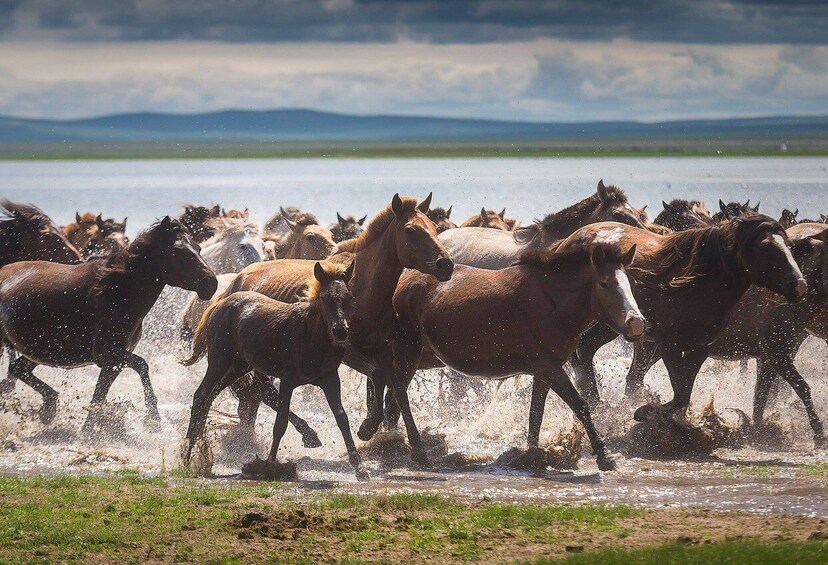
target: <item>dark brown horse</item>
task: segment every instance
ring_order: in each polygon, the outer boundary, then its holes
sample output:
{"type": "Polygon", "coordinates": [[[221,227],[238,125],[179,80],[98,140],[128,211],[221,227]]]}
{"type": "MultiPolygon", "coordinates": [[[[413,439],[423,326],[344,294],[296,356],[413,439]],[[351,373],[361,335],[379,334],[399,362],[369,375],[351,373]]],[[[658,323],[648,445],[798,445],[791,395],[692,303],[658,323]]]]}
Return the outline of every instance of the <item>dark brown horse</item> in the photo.
{"type": "Polygon", "coordinates": [[[396,330],[393,344],[394,372],[389,384],[402,413],[415,460],[426,465],[427,461],[410,409],[406,389],[417,369],[445,365],[464,374],[493,379],[503,379],[520,374],[534,374],[528,438],[529,445],[537,447],[546,398],[550,387],[565,401],[585,428],[601,470],[614,469],[614,463],[606,455],[603,443],[592,422],[589,410],[562,367],[576,346],[579,334],[594,319],[601,320],[619,333],[630,338],[641,337],[646,323],[638,309],[625,270],[635,255],[634,244],[625,254],[617,244],[568,244],[564,241],[561,251],[527,251],[516,266],[494,271],[459,265],[451,281],[441,282],[421,273],[408,272],[403,275],[394,296],[394,308],[397,314],[396,330]],[[429,361],[421,362],[424,348],[428,353],[429,361]]]}
{"type": "Polygon", "coordinates": [[[341,216],[337,211],[337,222],[328,226],[334,242],[339,243],[346,240],[359,237],[363,231],[363,226],[368,216],[357,219],[353,215],[341,216]]]}
{"type": "Polygon", "coordinates": [[[207,240],[215,234],[215,228],[211,226],[210,220],[221,217],[221,210],[220,206],[216,205],[210,208],[202,206],[184,205],[184,212],[177,218],[190,232],[195,242],[200,243],[207,240]]]}
{"type": "Polygon", "coordinates": [[[702,202],[697,200],[692,200],[674,199],[669,203],[662,201],[663,210],[655,217],[654,223],[666,227],[673,231],[683,231],[690,229],[714,225],[714,222],[706,208],[702,202]]]}
{"type": "MultiPolygon", "coordinates": [[[[624,246],[638,244],[638,256],[629,270],[636,282],[634,293],[650,326],[644,339],[654,342],[662,354],[675,396],[664,408],[684,410],[688,406],[694,382],[701,365],[708,355],[709,347],[725,327],[728,314],[752,283],[783,295],[790,303],[803,299],[808,286],[791,254],[786,233],[776,221],[762,214],[736,218],[720,225],[685,231],[663,236],[615,223],[596,224],[579,229],[570,239],[582,238],[589,241],[618,241],[624,246]]],[[[593,363],[594,354],[601,346],[614,338],[614,333],[597,324],[584,332],[571,362],[576,371],[579,388],[592,404],[599,398],[593,363]]]]}
{"type": "Polygon", "coordinates": [[[191,365],[206,354],[208,358],[208,367],[203,380],[194,395],[187,437],[189,445],[184,458],[188,465],[193,445],[203,434],[210,406],[220,392],[252,370],[279,379],[279,408],[273,430],[273,441],[269,456],[269,461],[276,461],[280,442],[286,430],[293,390],[298,386],[312,384],[322,388],[341,432],[352,464],[359,478],[368,478],[355,447],[347,415],[341,403],[341,387],[338,372],[349,332],[348,319],[352,296],[347,286],[354,266],[325,262],[314,264],[314,277],[309,284],[306,300],[290,304],[277,301],[255,292],[239,292],[222,299],[206,312],[195,334],[193,355],[183,364],[191,365]]]}
{"type": "Polygon", "coordinates": [[[712,216],[713,221],[718,223],[726,221],[730,219],[747,215],[758,214],[760,205],[758,202],[754,207],[750,207],[750,199],[743,204],[736,202],[731,202],[726,204],[721,200],[719,200],[719,205],[720,211],[712,216]]]}
{"type": "Polygon", "coordinates": [[[799,223],[797,219],[799,211],[798,208],[794,211],[790,211],[788,208],[783,209],[779,222],[782,226],[787,229],[799,223]]]}
{"type": "MultiPolygon", "coordinates": [[[[499,213],[494,210],[488,210],[482,207],[479,214],[472,216],[462,223],[460,227],[477,227],[494,229],[504,231],[510,231],[512,230],[505,216],[505,207],[499,213]]],[[[512,227],[516,223],[512,220],[512,227]]]]}
{"type": "MultiPolygon", "coordinates": [[[[142,321],[166,284],[197,291],[202,298],[209,298],[216,289],[216,279],[199,255],[199,250],[186,228],[179,222],[166,217],[137,237],[128,248],[105,259],[94,260],[78,265],[63,265],[39,261],[22,261],[0,268],[0,340],[13,346],[21,355],[9,365],[9,375],[26,383],[43,396],[40,418],[47,423],[54,418],[57,406],[57,392],[35,376],[32,371],[39,365],[70,368],[96,363],[101,369],[91,404],[103,403],[110,387],[123,367],[128,366],[140,374],[148,410],[148,419],[158,421],[157,401],[151,385],[146,361],[132,352],[141,337],[142,321]]],[[[93,424],[91,412],[86,424],[93,424]]]]}
{"type": "Polygon", "coordinates": [[[458,227],[450,218],[453,206],[451,206],[447,209],[439,207],[430,209],[427,215],[430,220],[435,224],[438,234],[443,232],[449,229],[453,229],[458,227]]]}
{"type": "Polygon", "coordinates": [[[38,260],[72,264],[80,262],[81,257],[77,249],[68,242],[64,234],[45,213],[34,205],[14,202],[4,199],[0,203],[0,267],[14,262],[28,260],[38,260]]]}
{"type": "MultiPolygon", "coordinates": [[[[365,428],[367,422],[382,422],[382,397],[385,387],[384,375],[392,369],[390,344],[393,333],[393,313],[391,299],[404,268],[412,269],[435,276],[439,280],[450,280],[455,265],[437,238],[435,226],[426,216],[431,200],[431,194],[418,205],[415,200],[394,195],[390,205],[373,219],[360,237],[339,244],[339,252],[329,259],[336,262],[354,262],[354,275],[349,285],[354,297],[351,315],[351,330],[344,363],[369,377],[369,414],[359,432],[360,439],[370,439],[377,427],[365,428]],[[379,368],[384,365],[385,374],[379,368]]],[[[240,290],[253,290],[280,301],[291,302],[302,296],[315,262],[303,260],[278,260],[255,264],[243,269],[222,296],[227,296],[240,290]]],[[[239,397],[240,425],[251,427],[265,392],[260,385],[236,391],[239,397]]]]}

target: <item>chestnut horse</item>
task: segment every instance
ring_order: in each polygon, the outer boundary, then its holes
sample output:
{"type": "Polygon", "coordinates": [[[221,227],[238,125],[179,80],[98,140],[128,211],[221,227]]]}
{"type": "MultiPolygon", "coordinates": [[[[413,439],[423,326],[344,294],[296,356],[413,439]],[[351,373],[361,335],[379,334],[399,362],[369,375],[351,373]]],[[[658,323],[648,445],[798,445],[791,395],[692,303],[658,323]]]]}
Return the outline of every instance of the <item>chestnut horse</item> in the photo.
{"type": "Polygon", "coordinates": [[[184,455],[187,465],[194,444],[203,434],[210,406],[220,392],[252,370],[279,379],[279,408],[273,430],[273,439],[269,460],[276,461],[280,442],[286,430],[292,393],[297,386],[312,384],[322,388],[344,439],[351,463],[360,479],[368,478],[356,449],[347,415],[341,403],[341,386],[338,372],[349,332],[348,319],[352,297],[348,285],[354,266],[325,262],[314,264],[313,279],[309,282],[305,300],[290,304],[277,301],[258,293],[245,291],[232,294],[210,307],[196,330],[193,355],[182,364],[191,365],[207,353],[208,365],[203,381],[195,392],[187,435],[189,445],[184,455]]]}
{"type": "MultiPolygon", "coordinates": [[[[215,276],[200,257],[198,248],[186,228],[178,221],[166,217],[137,236],[128,248],[108,258],[94,260],[78,265],[64,265],[39,261],[22,261],[0,268],[0,341],[11,344],[20,356],[9,365],[9,375],[26,383],[43,396],[40,419],[47,424],[55,417],[57,405],[57,392],[35,376],[32,371],[39,365],[70,368],[96,364],[101,370],[92,400],[92,405],[103,403],[110,387],[125,365],[140,374],[150,421],[159,421],[157,402],[150,380],[147,362],[132,352],[141,337],[142,321],[167,284],[197,291],[201,297],[210,297],[216,289],[215,276]]],[[[86,423],[91,426],[92,412],[86,423]]]]}
{"type": "Polygon", "coordinates": [[[522,251],[526,249],[545,249],[554,243],[567,237],[579,227],[601,221],[616,221],[644,229],[639,210],[629,204],[626,194],[619,188],[612,185],[606,186],[600,180],[595,194],[561,211],[550,214],[528,226],[518,228],[513,232],[505,232],[480,228],[461,228],[447,231],[439,237],[456,262],[481,268],[496,269],[508,267],[517,261],[522,251]]]}
{"type": "Polygon", "coordinates": [[[439,207],[430,209],[427,215],[430,220],[435,224],[438,234],[439,234],[449,229],[453,229],[458,227],[450,218],[453,206],[451,206],[447,209],[441,208],[439,207]]]}
{"type": "MultiPolygon", "coordinates": [[[[618,223],[601,223],[581,228],[569,240],[616,241],[625,246],[637,244],[639,253],[629,270],[636,282],[634,293],[650,325],[645,339],[653,342],[662,354],[675,397],[663,408],[683,410],[687,408],[698,371],[709,353],[709,346],[725,327],[728,314],[752,283],[783,295],[792,303],[805,297],[807,284],[791,254],[787,234],[774,219],[761,215],[734,218],[720,225],[684,231],[662,236],[618,223]]],[[[614,338],[614,333],[596,323],[581,336],[579,345],[571,360],[581,392],[593,404],[599,399],[593,364],[594,353],[602,346],[614,338]]],[[[636,417],[644,417],[640,408],[636,417]]]]}
{"type": "MultiPolygon", "coordinates": [[[[494,210],[488,210],[482,207],[480,213],[471,217],[462,223],[460,227],[473,227],[486,228],[504,231],[511,231],[512,229],[505,217],[505,207],[499,213],[494,210]]],[[[512,227],[516,222],[512,220],[512,227]]]]}
{"type": "Polygon", "coordinates": [[[644,333],[645,321],[636,304],[625,270],[635,255],[634,244],[625,254],[617,244],[569,245],[565,241],[560,249],[526,251],[516,266],[494,271],[459,265],[450,281],[441,282],[421,273],[407,272],[402,277],[392,300],[397,317],[393,351],[394,372],[389,384],[405,421],[414,460],[427,465],[427,458],[412,416],[406,390],[416,370],[444,365],[467,375],[493,379],[504,379],[520,374],[534,374],[529,423],[528,444],[537,447],[546,397],[550,388],[564,400],[584,426],[601,470],[614,469],[614,462],[606,456],[603,442],[594,427],[588,408],[562,367],[576,346],[579,334],[594,319],[601,320],[626,337],[636,339],[644,333]],[[420,363],[424,348],[435,359],[420,363]]]}
{"type": "Polygon", "coordinates": [[[334,242],[337,243],[358,237],[363,231],[363,226],[368,216],[364,216],[357,220],[354,216],[350,215],[343,217],[337,211],[337,222],[328,226],[334,242]]]}
{"type": "Polygon", "coordinates": [[[306,213],[299,213],[292,219],[288,217],[288,213],[282,208],[283,220],[289,231],[284,236],[266,235],[269,240],[274,242],[274,254],[276,259],[296,259],[319,260],[327,258],[336,251],[336,245],[330,230],[319,225],[318,220],[315,215],[306,213]]]}
{"type": "MultiPolygon", "coordinates": [[[[350,336],[344,359],[344,363],[368,377],[369,414],[358,434],[361,439],[368,440],[377,429],[367,430],[365,422],[382,419],[382,394],[385,388],[384,375],[378,369],[384,361],[387,373],[391,366],[390,342],[393,335],[393,311],[391,299],[404,268],[414,269],[442,280],[450,279],[455,265],[437,238],[435,226],[426,216],[432,198],[431,194],[418,205],[414,199],[401,197],[395,194],[390,205],[373,219],[360,237],[339,244],[339,252],[329,259],[336,262],[354,262],[354,275],[349,283],[354,299],[351,315],[350,336]]],[[[252,290],[283,302],[294,302],[303,293],[315,263],[307,260],[276,260],[251,265],[242,271],[222,296],[243,290],[252,290]]],[[[251,428],[266,388],[260,379],[254,379],[254,386],[236,392],[239,398],[240,424],[251,428]]]]}
{"type": "Polygon", "coordinates": [[[34,205],[14,202],[4,199],[0,203],[0,267],[19,261],[39,260],[73,264],[81,261],[80,253],[66,238],[64,234],[43,211],[34,205]]]}

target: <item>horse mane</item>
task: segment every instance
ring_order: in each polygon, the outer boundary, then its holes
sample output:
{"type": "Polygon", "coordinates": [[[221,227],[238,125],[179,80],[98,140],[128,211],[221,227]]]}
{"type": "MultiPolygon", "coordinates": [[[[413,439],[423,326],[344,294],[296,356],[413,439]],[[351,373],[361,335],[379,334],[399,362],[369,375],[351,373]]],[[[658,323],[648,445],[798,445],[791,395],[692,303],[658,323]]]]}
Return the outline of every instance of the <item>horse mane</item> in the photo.
{"type": "MultiPolygon", "coordinates": [[[[129,246],[106,257],[102,257],[94,260],[102,263],[97,272],[91,289],[92,295],[101,295],[107,290],[117,285],[124,276],[130,274],[137,262],[146,257],[147,252],[163,238],[164,233],[160,220],[138,234],[129,246]]],[[[184,224],[173,218],[170,223],[170,228],[177,228],[188,231],[184,224]]]]}
{"type": "Polygon", "coordinates": [[[614,242],[607,242],[569,243],[565,248],[561,249],[568,240],[562,240],[545,249],[528,249],[523,251],[515,265],[534,265],[557,271],[569,268],[578,267],[590,262],[593,249],[598,246],[604,248],[606,260],[610,262],[616,261],[622,263],[623,251],[620,245],[614,242]]]}
{"type": "Polygon", "coordinates": [[[247,218],[235,218],[222,217],[210,219],[207,223],[208,226],[216,230],[212,236],[200,245],[205,246],[214,243],[221,238],[248,230],[252,230],[258,233],[258,226],[254,221],[247,218]]]}
{"type": "MultiPolygon", "coordinates": [[[[338,248],[339,252],[349,252],[354,253],[363,249],[372,243],[382,235],[391,223],[397,218],[390,204],[387,207],[373,218],[361,235],[354,239],[343,241],[338,244],[338,248]]],[[[413,212],[416,208],[417,203],[416,199],[408,197],[401,197],[404,212],[413,212]]]]}
{"type": "Polygon", "coordinates": [[[554,229],[573,232],[578,226],[578,220],[587,213],[597,208],[603,202],[615,204],[629,204],[627,194],[619,187],[611,184],[605,187],[607,198],[602,200],[597,192],[586,198],[570,206],[559,211],[547,214],[543,219],[538,219],[528,226],[516,228],[513,233],[517,234],[524,231],[532,232],[531,237],[525,238],[526,243],[541,231],[550,231],[554,229]]]}
{"type": "Polygon", "coordinates": [[[713,272],[728,272],[731,259],[740,247],[739,234],[740,228],[745,224],[768,221],[773,219],[762,215],[753,215],[734,218],[721,224],[678,232],[663,236],[663,245],[653,254],[654,264],[645,270],[637,266],[637,270],[655,278],[667,273],[678,264],[686,261],[686,265],[668,282],[671,287],[685,286],[713,272]]]}
{"type": "Polygon", "coordinates": [[[54,225],[50,217],[38,207],[29,203],[16,202],[3,198],[0,202],[0,211],[6,217],[0,217],[0,226],[7,228],[11,223],[24,224],[28,228],[36,228],[53,227],[54,225]]]}
{"type": "MultiPolygon", "coordinates": [[[[342,278],[346,270],[350,267],[350,263],[339,263],[325,260],[319,262],[323,269],[327,277],[333,279],[342,278]]],[[[311,302],[318,298],[321,287],[321,283],[313,274],[307,280],[305,290],[301,296],[299,301],[306,302],[311,302]]]]}

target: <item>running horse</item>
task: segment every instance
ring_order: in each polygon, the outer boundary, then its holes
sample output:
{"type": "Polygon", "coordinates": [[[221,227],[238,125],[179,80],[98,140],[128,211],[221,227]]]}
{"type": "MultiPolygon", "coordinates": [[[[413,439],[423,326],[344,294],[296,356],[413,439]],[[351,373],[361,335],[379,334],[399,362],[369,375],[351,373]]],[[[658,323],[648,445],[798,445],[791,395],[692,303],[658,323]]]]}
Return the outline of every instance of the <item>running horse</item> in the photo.
{"type": "MultiPolygon", "coordinates": [[[[792,255],[785,230],[773,219],[762,214],[731,219],[719,225],[683,231],[664,236],[618,223],[600,223],[581,228],[568,240],[617,241],[623,246],[638,245],[638,255],[629,270],[635,281],[634,294],[649,324],[645,340],[652,341],[664,359],[675,397],[661,408],[682,413],[687,408],[698,371],[709,354],[710,345],[722,332],[732,309],[753,283],[782,295],[791,303],[804,299],[808,286],[792,255]]],[[[579,389],[591,404],[597,403],[599,398],[593,363],[595,351],[615,337],[615,333],[600,324],[595,324],[581,335],[579,346],[571,359],[579,389]]],[[[646,417],[647,406],[636,411],[637,420],[646,417]]]]}
{"type": "Polygon", "coordinates": [[[70,264],[81,262],[80,252],[67,240],[64,234],[41,209],[31,204],[19,203],[4,199],[0,203],[0,267],[19,261],[31,261],[36,260],[70,264]]]}
{"type": "Polygon", "coordinates": [[[330,225],[329,228],[334,242],[337,243],[358,237],[363,231],[363,227],[368,215],[356,220],[354,215],[341,216],[337,211],[337,222],[330,225]]]}
{"type": "MultiPolygon", "coordinates": [[[[132,352],[141,337],[142,321],[167,284],[198,292],[201,297],[210,297],[216,289],[215,276],[200,256],[198,247],[187,229],[178,221],[166,217],[137,236],[128,248],[111,256],[76,265],[65,265],[40,261],[22,261],[0,268],[0,341],[11,344],[20,356],[9,365],[9,375],[29,385],[44,398],[39,417],[45,424],[54,420],[57,408],[57,392],[33,374],[33,370],[40,365],[67,368],[96,364],[101,370],[92,399],[92,405],[103,404],[111,386],[123,367],[128,366],[140,375],[147,406],[147,421],[157,423],[160,419],[146,361],[132,352]]],[[[90,430],[95,424],[91,411],[83,428],[90,430]]]]}
{"type": "Polygon", "coordinates": [[[406,389],[416,370],[446,366],[467,375],[500,380],[521,374],[534,375],[529,420],[528,444],[537,448],[546,398],[550,387],[562,398],[584,426],[601,470],[611,470],[616,466],[605,452],[604,445],[593,424],[589,409],[562,367],[576,346],[580,332],[594,319],[601,320],[626,338],[635,339],[644,334],[645,322],[635,301],[624,269],[635,257],[635,244],[623,252],[618,244],[606,243],[569,245],[568,241],[551,250],[532,250],[525,252],[516,266],[498,270],[489,270],[459,265],[450,281],[441,282],[430,276],[412,271],[404,273],[394,295],[393,304],[397,315],[393,345],[393,375],[389,384],[405,423],[414,460],[426,466],[428,462],[410,408],[406,389]]]}

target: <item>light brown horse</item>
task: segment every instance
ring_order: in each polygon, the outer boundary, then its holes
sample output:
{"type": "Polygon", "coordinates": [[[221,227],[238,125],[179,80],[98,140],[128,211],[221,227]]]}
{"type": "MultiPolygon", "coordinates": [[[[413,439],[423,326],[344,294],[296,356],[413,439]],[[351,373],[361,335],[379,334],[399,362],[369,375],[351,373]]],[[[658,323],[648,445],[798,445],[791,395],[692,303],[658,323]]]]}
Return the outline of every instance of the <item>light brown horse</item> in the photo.
{"type": "Polygon", "coordinates": [[[76,212],[76,221],[63,227],[64,233],[67,239],[81,254],[85,258],[97,255],[107,255],[127,247],[129,242],[125,234],[127,218],[120,222],[110,219],[103,219],[101,214],[96,215],[90,212],[80,213],[76,212]]]}
{"type": "Polygon", "coordinates": [[[439,207],[430,209],[427,215],[430,220],[435,224],[438,234],[443,232],[449,229],[453,229],[458,227],[450,218],[453,206],[451,206],[447,209],[441,208],[439,207]]]}
{"type": "MultiPolygon", "coordinates": [[[[351,315],[351,332],[344,360],[347,365],[370,377],[368,423],[382,419],[382,393],[385,387],[384,378],[378,368],[384,363],[388,372],[391,366],[390,344],[393,333],[393,312],[391,300],[399,278],[406,268],[432,275],[439,280],[449,280],[455,265],[437,238],[435,225],[426,216],[431,200],[431,194],[418,205],[415,199],[401,197],[395,194],[390,205],[373,219],[360,237],[339,244],[339,252],[329,259],[336,262],[354,262],[354,275],[349,285],[354,297],[351,315]],[[379,398],[373,397],[378,390],[379,398]]],[[[278,260],[254,264],[242,270],[223,296],[243,290],[252,290],[281,301],[292,302],[302,295],[314,265],[314,261],[298,260],[278,260]]],[[[240,402],[240,418],[242,425],[251,425],[264,393],[260,385],[237,391],[240,402]]],[[[358,434],[362,439],[369,439],[377,429],[367,430],[364,423],[358,434]]]]}
{"type": "Polygon", "coordinates": [[[268,460],[276,462],[279,445],[287,427],[292,393],[297,386],[312,384],[322,388],[344,439],[351,463],[360,479],[368,479],[368,474],[362,467],[351,432],[348,418],[341,401],[341,387],[338,372],[349,332],[348,319],[352,296],[347,286],[353,271],[353,265],[324,262],[315,264],[305,299],[291,304],[280,302],[254,292],[239,292],[222,299],[208,310],[196,331],[193,355],[183,364],[191,365],[206,354],[208,358],[208,367],[202,383],[195,392],[187,436],[189,445],[184,458],[188,464],[193,445],[203,434],[210,406],[219,393],[251,370],[279,379],[279,408],[273,430],[273,441],[268,460]]]}
{"type": "Polygon", "coordinates": [[[511,231],[515,222],[513,219],[511,228],[505,217],[505,207],[499,213],[494,210],[488,210],[482,207],[480,213],[469,218],[459,227],[478,227],[494,229],[504,231],[511,231]]]}
{"type": "MultiPolygon", "coordinates": [[[[774,219],[760,215],[734,218],[720,225],[684,231],[662,236],[618,223],[599,223],[579,229],[566,241],[616,241],[623,246],[638,245],[638,255],[629,270],[636,282],[634,293],[650,326],[645,338],[659,347],[674,391],[674,398],[663,407],[683,411],[688,407],[696,376],[709,351],[709,346],[723,330],[730,312],[752,283],[782,295],[791,302],[802,300],[807,290],[807,284],[791,253],[786,233],[774,219]]],[[[604,344],[615,338],[614,333],[596,323],[581,336],[579,346],[571,361],[576,373],[580,391],[593,403],[599,398],[593,363],[594,353],[604,344]]],[[[640,408],[636,417],[645,417],[640,408]]]]}
{"type": "Polygon", "coordinates": [[[393,302],[397,318],[393,347],[394,371],[390,386],[404,419],[415,461],[428,464],[410,409],[406,389],[417,369],[445,365],[464,374],[492,379],[503,379],[520,374],[534,374],[528,438],[529,445],[537,447],[546,398],[550,387],[564,400],[584,426],[601,470],[614,469],[614,463],[606,455],[603,443],[592,422],[589,410],[562,367],[576,346],[579,334],[594,319],[601,320],[626,337],[636,339],[644,333],[645,321],[636,304],[625,270],[635,256],[635,245],[623,254],[618,244],[601,243],[594,245],[562,245],[563,251],[534,250],[525,252],[516,266],[495,271],[459,265],[451,281],[441,282],[421,273],[407,272],[401,278],[393,302]],[[424,348],[437,362],[422,363],[424,348]]]}
{"type": "Polygon", "coordinates": [[[67,240],[77,249],[82,253],[91,238],[97,231],[97,221],[100,217],[91,212],[85,212],[83,215],[76,211],[75,222],[68,224],[62,228],[67,240]]]}
{"type": "Polygon", "coordinates": [[[317,218],[312,214],[300,213],[293,219],[289,218],[286,211],[282,210],[284,223],[289,228],[289,232],[283,236],[269,236],[274,243],[274,254],[276,259],[295,259],[318,260],[325,259],[335,252],[337,248],[330,230],[319,225],[317,218]]]}
{"type": "Polygon", "coordinates": [[[73,264],[81,261],[80,253],[66,238],[62,230],[58,228],[44,212],[34,205],[14,202],[4,199],[0,203],[0,267],[17,261],[36,260],[73,264]]]}
{"type": "MultiPolygon", "coordinates": [[[[21,355],[9,365],[9,375],[26,383],[43,396],[40,419],[47,423],[55,417],[57,405],[57,392],[35,376],[32,371],[39,365],[69,368],[97,364],[101,369],[91,404],[103,403],[112,384],[125,365],[140,374],[150,421],[159,421],[157,402],[150,380],[147,362],[132,352],[141,337],[142,321],[167,284],[198,292],[201,297],[210,297],[216,289],[216,279],[199,255],[198,248],[186,228],[179,222],[167,217],[139,235],[128,248],[105,259],[99,259],[76,265],[67,265],[38,261],[22,261],[0,268],[0,341],[11,344],[21,355]]],[[[91,413],[86,423],[90,426],[94,423],[91,413]]]]}

